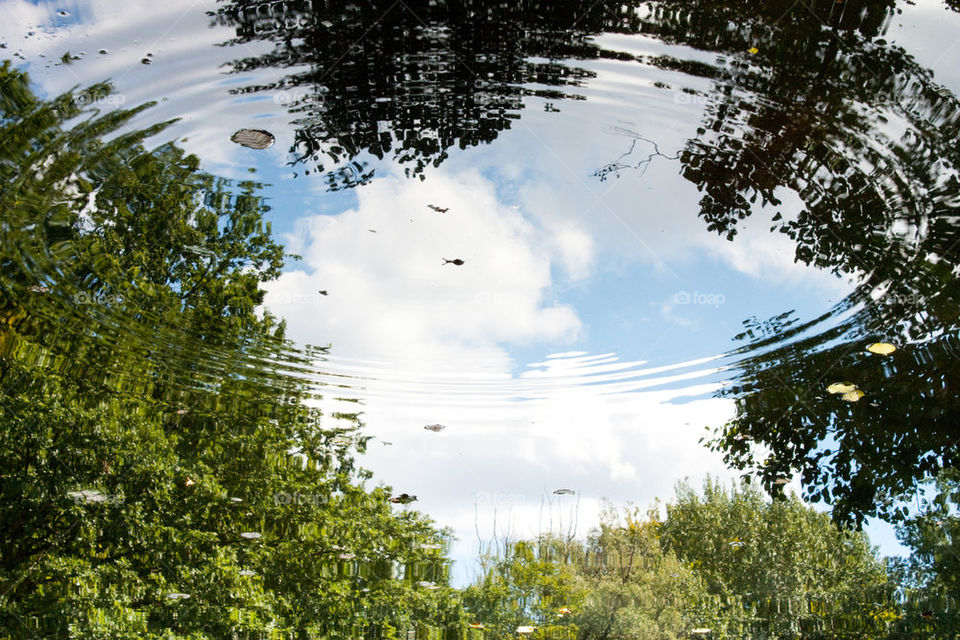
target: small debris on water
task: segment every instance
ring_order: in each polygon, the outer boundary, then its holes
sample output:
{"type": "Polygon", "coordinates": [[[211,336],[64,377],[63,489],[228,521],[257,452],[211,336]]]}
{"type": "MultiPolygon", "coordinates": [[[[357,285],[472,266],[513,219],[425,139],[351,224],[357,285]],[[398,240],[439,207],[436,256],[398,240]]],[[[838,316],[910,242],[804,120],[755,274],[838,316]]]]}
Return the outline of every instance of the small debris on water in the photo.
{"type": "Polygon", "coordinates": [[[880,355],[889,355],[896,351],[896,347],[889,343],[880,342],[871,344],[866,347],[866,350],[872,353],[880,355]]]}
{"type": "Polygon", "coordinates": [[[457,266],[461,266],[466,262],[463,260],[458,258],[454,259],[448,259],[444,258],[443,260],[444,260],[443,264],[451,264],[451,263],[457,266]]]}
{"type": "Polygon", "coordinates": [[[183,250],[205,257],[214,257],[215,253],[211,250],[201,246],[191,245],[185,245],[183,250]]]}
{"type": "Polygon", "coordinates": [[[230,140],[236,143],[249,148],[258,149],[265,149],[271,146],[275,141],[275,137],[268,131],[256,129],[241,129],[234,133],[230,140]]]}
{"type": "Polygon", "coordinates": [[[430,431],[435,432],[439,432],[445,429],[446,426],[439,424],[424,425],[424,429],[430,431]]]}
{"type": "Polygon", "coordinates": [[[95,490],[82,490],[80,491],[67,492],[67,496],[78,502],[82,501],[94,503],[99,503],[106,502],[110,497],[95,490]]]}
{"type": "Polygon", "coordinates": [[[402,493],[389,499],[391,503],[400,504],[408,504],[413,502],[417,500],[417,496],[404,493],[402,493]]]}
{"type": "Polygon", "coordinates": [[[856,385],[848,382],[837,382],[839,383],[834,383],[828,386],[827,391],[832,394],[845,393],[857,389],[856,385]]]}

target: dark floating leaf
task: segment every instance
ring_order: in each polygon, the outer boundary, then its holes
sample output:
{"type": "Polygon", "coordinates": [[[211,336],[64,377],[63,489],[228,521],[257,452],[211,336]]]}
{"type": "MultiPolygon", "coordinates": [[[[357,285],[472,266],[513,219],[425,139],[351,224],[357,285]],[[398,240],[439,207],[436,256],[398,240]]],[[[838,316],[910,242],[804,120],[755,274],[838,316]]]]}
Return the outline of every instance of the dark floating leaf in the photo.
{"type": "Polygon", "coordinates": [[[444,425],[438,424],[425,425],[423,429],[434,432],[440,432],[446,428],[444,425]]]}
{"type": "Polygon", "coordinates": [[[448,211],[450,209],[448,208],[442,208],[436,205],[431,204],[427,206],[435,211],[440,213],[444,213],[448,211]]]}
{"type": "Polygon", "coordinates": [[[560,488],[562,489],[557,489],[553,491],[554,494],[559,495],[575,495],[576,492],[574,490],[565,488],[560,488]]]}
{"type": "Polygon", "coordinates": [[[417,496],[404,493],[402,493],[389,499],[391,503],[402,504],[408,504],[413,502],[417,500],[417,496]]]}
{"type": "Polygon", "coordinates": [[[256,129],[241,129],[234,133],[230,140],[243,146],[255,149],[265,149],[269,147],[274,143],[275,139],[273,135],[267,131],[256,129]]]}
{"type": "Polygon", "coordinates": [[[456,258],[458,259],[445,259],[446,258],[442,259],[444,260],[443,264],[449,264],[451,263],[457,266],[461,266],[465,263],[462,259],[456,258]]]}

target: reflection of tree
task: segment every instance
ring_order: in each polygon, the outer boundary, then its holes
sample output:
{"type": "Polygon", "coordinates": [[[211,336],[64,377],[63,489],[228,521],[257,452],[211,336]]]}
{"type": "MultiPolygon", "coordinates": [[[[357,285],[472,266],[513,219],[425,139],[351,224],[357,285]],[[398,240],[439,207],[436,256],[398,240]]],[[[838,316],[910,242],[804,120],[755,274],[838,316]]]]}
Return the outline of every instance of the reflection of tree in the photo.
{"type": "MultiPolygon", "coordinates": [[[[788,1],[761,4],[736,2],[664,3],[644,22],[644,34],[730,56],[724,63],[691,67],[686,71],[715,80],[699,133],[680,153],[682,174],[703,192],[700,214],[710,229],[734,240],[740,221],[769,209],[771,227],[795,241],[797,261],[858,278],[859,287],[844,303],[825,317],[837,326],[824,333],[820,321],[800,326],[783,323],[746,353],[740,378],[728,394],[737,398],[738,414],[714,443],[734,466],[756,471],[772,489],[775,478],[800,470],[809,496],[834,504],[836,516],[860,521],[867,514],[897,515],[896,499],[942,469],[960,465],[957,338],[960,299],[957,213],[960,188],[960,104],[902,50],[879,39],[891,3],[813,3],[790,10],[788,1]],[[856,383],[868,396],[854,405],[824,391],[828,384],[847,380],[856,383]],[[894,342],[901,348],[890,357],[865,353],[864,346],[878,338],[894,342]],[[800,209],[789,213],[778,209],[786,192],[799,197],[800,209]],[[752,443],[764,444],[772,453],[760,464],[752,443]]],[[[661,67],[678,68],[674,60],[662,59],[661,67]]]]}
{"type": "MultiPolygon", "coordinates": [[[[363,452],[369,437],[321,423],[318,409],[306,407],[307,387],[284,369],[316,360],[310,353],[296,361],[286,356],[277,320],[254,312],[264,295],[259,285],[278,274],[283,255],[261,216],[265,208],[253,182],[234,189],[199,170],[198,161],[171,144],[148,151],[142,141],[165,126],[119,134],[141,108],[102,115],[80,108],[86,101],[73,92],[45,101],[34,96],[24,74],[0,65],[0,203],[5,225],[0,240],[0,617],[0,637],[76,638],[397,637],[398,629],[458,622],[456,604],[443,587],[424,593],[415,580],[445,581],[443,556],[420,545],[438,548],[445,535],[415,511],[398,513],[389,502],[389,487],[365,488],[370,473],[356,467],[354,451],[363,452]]],[[[98,84],[85,95],[104,98],[110,87],[98,84]]]]}
{"type": "Polygon", "coordinates": [[[369,181],[373,173],[359,157],[365,154],[381,159],[392,154],[409,175],[421,175],[428,165],[438,166],[454,146],[464,149],[492,141],[520,117],[524,97],[579,98],[564,88],[578,86],[592,73],[559,63],[558,58],[597,58],[600,49],[587,38],[604,30],[631,30],[619,2],[545,2],[489,3],[475,0],[456,4],[432,3],[412,7],[402,3],[370,2],[359,5],[334,2],[323,5],[302,1],[235,0],[216,12],[216,22],[237,27],[237,38],[227,44],[236,45],[263,40],[274,42],[274,51],[262,56],[237,60],[233,66],[236,72],[277,66],[288,73],[278,82],[242,88],[243,93],[271,91],[277,101],[288,106],[297,129],[294,151],[296,163],[314,162],[318,172],[338,168],[327,175],[331,189],[369,181]]]}
{"type": "Polygon", "coordinates": [[[909,558],[892,561],[906,604],[906,615],[902,626],[904,630],[922,633],[929,637],[955,637],[960,630],[960,617],[953,614],[960,603],[960,484],[960,472],[955,469],[941,473],[936,482],[938,488],[934,500],[925,500],[918,514],[911,517],[898,528],[898,537],[914,551],[909,558]]]}

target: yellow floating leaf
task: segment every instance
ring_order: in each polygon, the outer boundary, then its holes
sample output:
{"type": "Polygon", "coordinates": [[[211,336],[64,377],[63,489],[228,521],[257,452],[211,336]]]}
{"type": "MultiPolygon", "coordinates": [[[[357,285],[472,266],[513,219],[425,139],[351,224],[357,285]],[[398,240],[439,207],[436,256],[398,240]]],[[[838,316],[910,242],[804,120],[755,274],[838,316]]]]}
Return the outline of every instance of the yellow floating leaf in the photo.
{"type": "Polygon", "coordinates": [[[842,394],[849,393],[857,390],[857,386],[852,383],[846,382],[838,382],[830,385],[827,389],[828,393],[835,394],[841,393],[842,394]]]}
{"type": "Polygon", "coordinates": [[[749,53],[754,54],[758,53],[759,50],[755,47],[751,47],[748,51],[749,53]]]}
{"type": "Polygon", "coordinates": [[[850,402],[857,402],[861,398],[865,396],[864,392],[858,389],[854,389],[854,390],[841,394],[841,399],[850,402]]]}
{"type": "Polygon", "coordinates": [[[884,355],[888,355],[894,352],[897,348],[893,345],[888,343],[879,342],[868,345],[866,349],[870,352],[875,354],[884,355]]]}

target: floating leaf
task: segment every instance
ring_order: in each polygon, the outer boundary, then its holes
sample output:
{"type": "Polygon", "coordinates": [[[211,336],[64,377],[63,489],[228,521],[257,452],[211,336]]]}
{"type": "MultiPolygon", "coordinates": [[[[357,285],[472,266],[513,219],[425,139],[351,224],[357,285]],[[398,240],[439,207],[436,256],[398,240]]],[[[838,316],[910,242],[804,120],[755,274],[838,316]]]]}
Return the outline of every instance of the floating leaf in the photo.
{"type": "Polygon", "coordinates": [[[447,428],[443,425],[439,424],[428,425],[424,426],[424,429],[434,432],[439,432],[447,428]]]}
{"type": "Polygon", "coordinates": [[[573,491],[575,490],[563,488],[561,489],[557,489],[553,491],[554,494],[559,495],[573,495],[577,492],[573,491]]]}
{"type": "Polygon", "coordinates": [[[748,51],[749,53],[754,54],[758,53],[759,49],[755,47],[751,47],[748,51]]]}
{"type": "Polygon", "coordinates": [[[895,346],[891,344],[882,342],[879,342],[868,345],[866,349],[870,352],[875,354],[884,355],[888,355],[892,353],[896,350],[895,346]]]}
{"type": "Polygon", "coordinates": [[[243,532],[239,535],[243,538],[248,539],[257,539],[261,537],[261,534],[256,532],[243,532]]]}
{"type": "Polygon", "coordinates": [[[857,389],[856,385],[848,382],[838,382],[830,385],[827,389],[828,393],[835,394],[843,394],[858,390],[857,389]]]}
{"type": "Polygon", "coordinates": [[[841,395],[841,399],[842,399],[848,402],[856,402],[860,399],[865,396],[865,393],[859,389],[854,389],[841,395]]]}

